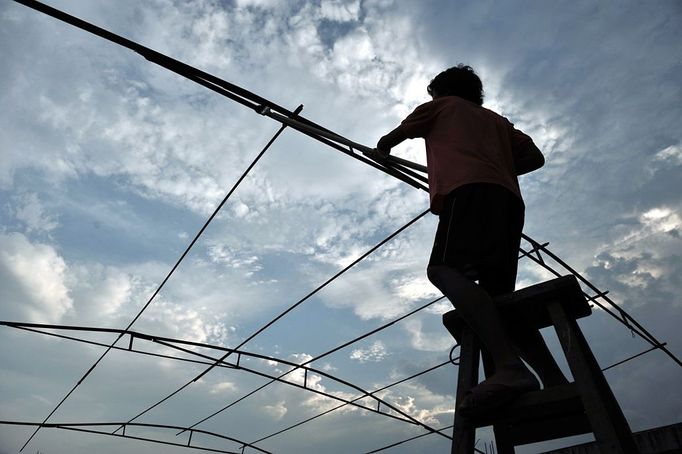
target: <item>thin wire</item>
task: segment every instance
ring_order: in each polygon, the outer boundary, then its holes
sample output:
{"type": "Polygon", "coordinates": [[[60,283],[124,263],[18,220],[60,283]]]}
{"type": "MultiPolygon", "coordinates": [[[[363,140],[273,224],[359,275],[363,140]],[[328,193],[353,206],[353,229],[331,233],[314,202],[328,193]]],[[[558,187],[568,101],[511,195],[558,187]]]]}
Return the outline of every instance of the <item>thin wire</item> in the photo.
{"type": "MultiPolygon", "coordinates": [[[[284,130],[288,126],[282,125],[279,129],[262,149],[254,160],[244,172],[216,208],[198,232],[163,280],[142,308],[124,330],[85,373],[45,418],[42,423],[45,424],[49,419],[64,403],[71,395],[92,372],[117,343],[140,317],[149,306],[176,270],[211,222],[228,200],[246,176],[284,130]]],[[[19,451],[21,452],[35,436],[39,431],[42,426],[38,426],[19,451]]],[[[303,107],[301,105],[293,114],[296,115],[303,107]]]]}
{"type": "Polygon", "coordinates": [[[664,343],[659,346],[655,346],[643,351],[639,353],[626,358],[622,360],[611,365],[601,369],[603,371],[601,372],[606,371],[617,366],[625,363],[639,357],[644,355],[645,354],[655,350],[659,349],[668,344],[664,343]]]}
{"type": "MultiPolygon", "coordinates": [[[[619,306],[606,295],[607,292],[602,292],[593,284],[547,248],[547,244],[541,244],[523,233],[522,237],[532,245],[538,252],[542,251],[593,291],[604,300],[620,314],[622,318],[619,317],[610,310],[604,305],[595,300],[593,300],[599,307],[639,336],[651,345],[661,350],[682,368],[682,361],[668,349],[664,347],[665,343],[661,343],[638,322],[623,309],[619,306]],[[634,324],[635,328],[630,325],[630,322],[634,324]]],[[[530,253],[526,256],[557,276],[562,276],[543,260],[533,257],[530,253]]],[[[525,252],[522,248],[520,252],[525,252]]]]}
{"type": "MultiPolygon", "coordinates": [[[[446,298],[442,296],[426,304],[407,313],[392,321],[370,331],[362,335],[344,343],[324,353],[310,359],[300,365],[305,366],[315,361],[317,361],[331,354],[366,338],[383,330],[408,317],[446,298]]],[[[219,410],[188,427],[193,428],[217,415],[245,399],[258,392],[297,369],[293,369],[282,374],[275,379],[262,385],[225,406],[219,410]]]]}
{"type": "MultiPolygon", "coordinates": [[[[425,433],[397,442],[393,443],[389,445],[370,451],[365,452],[364,454],[370,454],[380,452],[391,448],[408,442],[425,436],[431,435],[431,433],[425,433]]],[[[454,424],[442,428],[438,430],[438,433],[451,428],[454,427],[454,424]]],[[[485,454],[484,452],[476,448],[473,449],[480,454],[485,454]]]]}
{"type": "MultiPolygon", "coordinates": [[[[248,337],[232,350],[238,350],[248,342],[264,331],[326,286],[392,239],[427,214],[430,210],[426,210],[420,214],[377,244],[347,266],[288,308],[248,337]]],[[[129,420],[130,423],[159,405],[200,379],[216,366],[232,354],[232,351],[228,351],[211,366],[205,370],[196,377],[181,387],[136,415],[129,420]]]]}

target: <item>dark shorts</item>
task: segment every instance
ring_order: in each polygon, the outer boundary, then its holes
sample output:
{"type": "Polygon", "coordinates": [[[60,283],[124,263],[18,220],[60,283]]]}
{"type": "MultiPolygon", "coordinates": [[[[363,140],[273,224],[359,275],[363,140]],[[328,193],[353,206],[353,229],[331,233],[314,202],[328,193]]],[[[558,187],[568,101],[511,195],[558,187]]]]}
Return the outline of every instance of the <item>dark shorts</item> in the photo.
{"type": "Polygon", "coordinates": [[[447,195],[440,215],[433,248],[428,266],[445,265],[453,267],[474,280],[478,280],[480,285],[492,295],[496,295],[513,291],[517,274],[518,255],[524,219],[524,203],[510,191],[499,185],[484,183],[476,183],[459,187],[447,195]]]}

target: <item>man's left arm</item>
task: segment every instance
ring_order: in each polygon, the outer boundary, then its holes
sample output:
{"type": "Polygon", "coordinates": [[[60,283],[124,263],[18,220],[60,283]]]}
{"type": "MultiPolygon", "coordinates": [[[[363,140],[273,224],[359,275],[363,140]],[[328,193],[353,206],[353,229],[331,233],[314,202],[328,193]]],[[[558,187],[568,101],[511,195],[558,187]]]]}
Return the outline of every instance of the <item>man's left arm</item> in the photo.
{"type": "Polygon", "coordinates": [[[377,150],[381,156],[386,157],[390,154],[390,150],[408,138],[400,126],[398,126],[390,132],[385,135],[378,140],[376,147],[377,150]]]}

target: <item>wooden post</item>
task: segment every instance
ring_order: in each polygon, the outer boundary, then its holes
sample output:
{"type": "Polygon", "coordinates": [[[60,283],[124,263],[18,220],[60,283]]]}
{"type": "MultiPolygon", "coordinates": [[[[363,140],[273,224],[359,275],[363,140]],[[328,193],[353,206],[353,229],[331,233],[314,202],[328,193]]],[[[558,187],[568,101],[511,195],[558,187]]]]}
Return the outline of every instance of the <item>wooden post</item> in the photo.
{"type": "MultiPolygon", "coordinates": [[[[462,331],[460,343],[460,356],[456,396],[456,406],[459,405],[467,392],[478,383],[479,361],[479,356],[480,348],[473,332],[466,326],[462,331]]],[[[451,454],[469,454],[473,452],[475,441],[475,427],[471,424],[455,410],[452,447],[451,454]]]]}
{"type": "Polygon", "coordinates": [[[628,424],[613,394],[576,321],[572,318],[568,318],[560,302],[552,301],[547,307],[577,386],[582,399],[585,410],[601,452],[605,454],[609,453],[618,454],[635,454],[639,452],[634,441],[628,424]]]}

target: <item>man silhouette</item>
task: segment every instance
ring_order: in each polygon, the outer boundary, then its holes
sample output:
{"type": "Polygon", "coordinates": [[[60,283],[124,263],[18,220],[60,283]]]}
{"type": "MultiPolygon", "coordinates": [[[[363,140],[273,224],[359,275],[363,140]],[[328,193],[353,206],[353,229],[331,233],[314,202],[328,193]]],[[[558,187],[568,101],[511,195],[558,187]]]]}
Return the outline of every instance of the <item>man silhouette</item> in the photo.
{"type": "Polygon", "coordinates": [[[492,301],[491,297],[514,290],[519,249],[525,208],[516,176],[544,166],[544,158],[529,136],[518,130],[504,117],[482,106],[483,96],[482,83],[471,67],[460,64],[437,75],[426,88],[433,100],[417,107],[401,124],[378,141],[376,151],[378,157],[387,157],[391,149],[407,138],[425,138],[431,211],[440,217],[427,272],[428,278],[452,303],[462,318],[479,338],[494,364],[494,372],[465,396],[458,409],[464,416],[484,413],[508,403],[525,392],[539,389],[538,381],[523,363],[522,358],[534,369],[545,387],[565,383],[566,379],[551,355],[539,331],[523,331],[505,323],[492,301]]]}

